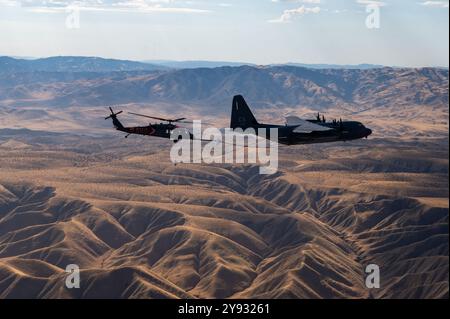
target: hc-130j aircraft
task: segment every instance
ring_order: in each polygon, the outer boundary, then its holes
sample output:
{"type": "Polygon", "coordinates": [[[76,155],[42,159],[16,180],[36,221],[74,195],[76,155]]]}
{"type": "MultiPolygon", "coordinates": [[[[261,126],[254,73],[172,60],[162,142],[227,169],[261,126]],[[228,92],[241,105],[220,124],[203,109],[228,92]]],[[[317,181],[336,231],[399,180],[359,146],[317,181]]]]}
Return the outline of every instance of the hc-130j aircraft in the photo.
{"type": "Polygon", "coordinates": [[[372,130],[365,127],[362,123],[354,121],[349,121],[335,120],[331,122],[327,122],[324,116],[317,115],[317,119],[313,120],[304,120],[294,116],[290,116],[286,118],[286,125],[263,124],[258,122],[255,118],[243,97],[239,95],[233,98],[232,113],[230,127],[233,129],[240,128],[244,130],[251,128],[257,132],[258,128],[269,129],[273,128],[278,129],[278,143],[287,145],[308,144],[355,140],[365,138],[372,134],[372,130]]]}
{"type": "MultiPolygon", "coordinates": [[[[258,122],[255,118],[243,97],[239,94],[233,98],[233,101],[230,128],[244,130],[251,128],[258,134],[258,129],[278,129],[278,143],[287,145],[308,144],[355,140],[367,137],[372,134],[372,130],[366,128],[361,122],[336,120],[328,122],[319,113],[316,120],[304,120],[294,116],[290,116],[286,118],[286,125],[264,124],[258,122]]],[[[132,134],[151,136],[163,138],[171,138],[171,134],[175,129],[179,128],[178,123],[192,123],[192,121],[187,121],[186,118],[168,119],[135,113],[129,113],[138,116],[153,119],[161,121],[161,123],[137,127],[124,127],[117,117],[122,111],[115,113],[110,106],[111,114],[104,119],[112,119],[114,127],[118,130],[127,133],[126,137],[132,134]]],[[[193,134],[189,132],[190,139],[194,139],[193,134]]]]}

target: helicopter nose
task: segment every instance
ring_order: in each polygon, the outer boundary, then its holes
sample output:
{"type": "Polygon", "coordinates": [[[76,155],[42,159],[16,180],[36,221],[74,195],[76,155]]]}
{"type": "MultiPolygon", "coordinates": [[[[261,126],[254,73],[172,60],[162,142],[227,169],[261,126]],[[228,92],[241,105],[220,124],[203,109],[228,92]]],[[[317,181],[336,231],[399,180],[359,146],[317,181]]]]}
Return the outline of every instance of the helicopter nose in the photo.
{"type": "Polygon", "coordinates": [[[372,134],[372,130],[370,129],[366,129],[366,138],[372,134]]]}

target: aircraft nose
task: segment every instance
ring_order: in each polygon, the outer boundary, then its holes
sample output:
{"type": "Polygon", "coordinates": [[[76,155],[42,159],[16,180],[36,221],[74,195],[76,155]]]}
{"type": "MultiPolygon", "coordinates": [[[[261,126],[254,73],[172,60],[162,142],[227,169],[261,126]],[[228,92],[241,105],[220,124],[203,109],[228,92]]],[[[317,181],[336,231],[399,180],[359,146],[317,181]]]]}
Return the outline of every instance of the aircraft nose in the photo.
{"type": "Polygon", "coordinates": [[[366,137],[370,136],[372,134],[372,130],[367,128],[366,131],[366,137]]]}

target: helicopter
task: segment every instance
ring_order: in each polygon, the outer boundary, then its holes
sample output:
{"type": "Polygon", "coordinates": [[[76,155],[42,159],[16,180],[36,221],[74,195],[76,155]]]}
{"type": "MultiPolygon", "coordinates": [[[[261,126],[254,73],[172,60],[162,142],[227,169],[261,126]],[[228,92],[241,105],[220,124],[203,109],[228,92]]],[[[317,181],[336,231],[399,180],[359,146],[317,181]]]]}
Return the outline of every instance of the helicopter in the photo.
{"type": "MultiPolygon", "coordinates": [[[[104,120],[112,119],[114,127],[119,131],[127,133],[126,138],[132,134],[150,136],[170,139],[173,131],[182,128],[176,124],[187,123],[191,124],[194,122],[189,121],[185,118],[169,119],[158,117],[150,116],[142,114],[130,112],[128,113],[136,116],[143,117],[160,121],[162,123],[150,124],[146,126],[130,127],[126,127],[119,121],[120,120],[116,117],[124,112],[122,111],[115,113],[113,109],[109,107],[111,114],[104,120]]],[[[193,139],[193,134],[186,129],[186,134],[189,134],[190,138],[193,139]]],[[[178,143],[178,139],[173,141],[178,143]]]]}

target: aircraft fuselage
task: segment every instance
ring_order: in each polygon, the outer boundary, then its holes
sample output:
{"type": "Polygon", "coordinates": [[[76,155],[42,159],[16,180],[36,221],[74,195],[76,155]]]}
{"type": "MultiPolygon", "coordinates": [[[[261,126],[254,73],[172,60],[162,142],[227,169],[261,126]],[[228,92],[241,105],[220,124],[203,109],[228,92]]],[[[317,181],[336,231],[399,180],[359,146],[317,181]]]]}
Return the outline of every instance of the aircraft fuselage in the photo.
{"type": "Polygon", "coordinates": [[[301,133],[295,132],[297,126],[261,124],[254,128],[256,132],[258,128],[265,128],[268,134],[270,128],[274,128],[278,129],[278,140],[279,144],[292,145],[309,144],[356,140],[359,139],[366,138],[372,134],[372,131],[359,122],[349,121],[344,121],[341,125],[338,121],[336,124],[332,123],[321,123],[322,126],[331,128],[334,130],[322,131],[318,131],[306,133],[301,133]]]}

